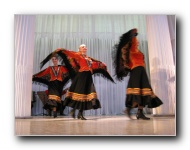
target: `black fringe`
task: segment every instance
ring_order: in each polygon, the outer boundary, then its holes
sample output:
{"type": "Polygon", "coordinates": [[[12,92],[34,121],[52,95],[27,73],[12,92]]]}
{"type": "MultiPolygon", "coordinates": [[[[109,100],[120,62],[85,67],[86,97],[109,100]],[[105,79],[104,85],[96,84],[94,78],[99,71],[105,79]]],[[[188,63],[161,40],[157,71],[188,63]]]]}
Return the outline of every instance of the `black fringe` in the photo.
{"type": "Polygon", "coordinates": [[[93,71],[93,75],[98,76],[100,76],[109,80],[114,83],[115,83],[115,82],[108,72],[104,69],[94,69],[93,71]]]}
{"type": "MultiPolygon", "coordinates": [[[[59,57],[58,52],[53,52],[49,54],[40,64],[40,69],[54,56],[57,54],[59,57]]],[[[60,57],[57,58],[59,59],[57,60],[62,61],[62,58],[60,57]]]]}
{"type": "Polygon", "coordinates": [[[124,64],[129,64],[129,58],[131,45],[131,41],[132,37],[136,36],[138,35],[137,30],[135,27],[134,29],[132,29],[125,33],[121,35],[119,40],[118,44],[116,44],[114,45],[112,53],[113,65],[115,69],[115,73],[116,77],[119,81],[123,80],[123,77],[126,77],[130,71],[130,68],[128,68],[124,67],[124,64]],[[127,43],[128,45],[129,46],[125,49],[126,51],[126,55],[125,62],[122,58],[122,54],[121,49],[125,46],[126,46],[127,43]]]}
{"type": "MultiPolygon", "coordinates": [[[[125,67],[124,68],[124,63],[121,57],[122,53],[121,55],[121,48],[118,47],[122,47],[117,44],[113,47],[112,56],[113,62],[113,66],[115,70],[115,75],[117,80],[122,81],[124,77],[126,77],[130,71],[130,69],[129,69],[125,67]]],[[[128,57],[126,60],[128,61],[129,59],[129,52],[128,50],[126,57],[128,57]]]]}
{"type": "Polygon", "coordinates": [[[40,69],[42,69],[42,68],[52,57],[55,53],[56,52],[53,52],[49,54],[40,64],[40,69]]]}
{"type": "Polygon", "coordinates": [[[77,72],[75,71],[75,67],[74,69],[70,63],[69,59],[67,57],[64,53],[61,52],[63,51],[59,51],[57,54],[62,58],[61,64],[64,64],[67,69],[68,69],[71,79],[73,79],[76,75],[77,72]]]}
{"type": "Polygon", "coordinates": [[[49,84],[49,81],[47,79],[37,78],[39,77],[34,77],[33,76],[32,81],[36,83],[36,82],[41,83],[47,85],[49,84]]]}

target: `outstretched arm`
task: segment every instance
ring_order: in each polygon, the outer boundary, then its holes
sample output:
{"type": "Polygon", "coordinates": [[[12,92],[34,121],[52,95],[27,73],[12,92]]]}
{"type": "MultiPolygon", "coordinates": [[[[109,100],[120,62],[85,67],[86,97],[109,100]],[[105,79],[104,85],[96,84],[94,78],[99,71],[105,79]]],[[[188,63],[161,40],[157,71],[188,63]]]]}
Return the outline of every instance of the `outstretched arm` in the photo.
{"type": "Polygon", "coordinates": [[[50,73],[50,67],[47,68],[41,71],[40,72],[33,75],[33,79],[35,77],[39,77],[37,78],[45,76],[50,73]]]}
{"type": "Polygon", "coordinates": [[[50,67],[46,68],[48,69],[42,70],[42,71],[38,73],[33,75],[32,80],[34,83],[39,82],[37,83],[42,83],[48,85],[49,84],[50,76],[50,67]]]}
{"type": "Polygon", "coordinates": [[[93,60],[92,65],[93,74],[96,75],[102,76],[102,77],[107,79],[114,83],[115,83],[113,79],[110,75],[108,71],[107,72],[107,68],[106,64],[102,63],[104,62],[98,61],[94,61],[93,60]]]}
{"type": "Polygon", "coordinates": [[[59,54],[62,53],[68,56],[68,57],[75,58],[75,59],[79,58],[79,56],[77,52],[69,50],[63,48],[59,48],[54,51],[54,52],[59,54]]]}

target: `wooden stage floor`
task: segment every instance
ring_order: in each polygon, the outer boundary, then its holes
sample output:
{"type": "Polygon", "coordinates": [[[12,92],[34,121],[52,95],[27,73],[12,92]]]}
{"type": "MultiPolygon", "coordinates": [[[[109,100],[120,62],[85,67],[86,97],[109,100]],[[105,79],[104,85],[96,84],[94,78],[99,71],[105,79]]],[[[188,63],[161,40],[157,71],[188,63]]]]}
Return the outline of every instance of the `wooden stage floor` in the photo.
{"type": "Polygon", "coordinates": [[[88,120],[82,120],[74,119],[69,116],[59,116],[55,118],[48,116],[33,116],[27,119],[15,119],[15,136],[176,136],[176,121],[175,116],[159,116],[145,115],[151,118],[150,120],[138,120],[133,116],[131,116],[135,119],[130,119],[124,115],[117,116],[85,116],[88,120]]]}

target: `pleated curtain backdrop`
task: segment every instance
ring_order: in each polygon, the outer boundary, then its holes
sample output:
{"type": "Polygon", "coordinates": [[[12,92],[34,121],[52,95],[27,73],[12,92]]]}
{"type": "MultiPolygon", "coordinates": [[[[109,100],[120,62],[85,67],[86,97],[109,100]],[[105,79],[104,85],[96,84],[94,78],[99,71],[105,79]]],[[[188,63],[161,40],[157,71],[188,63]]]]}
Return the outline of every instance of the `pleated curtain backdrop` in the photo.
{"type": "MultiPolygon", "coordinates": [[[[147,23],[152,20],[147,19],[147,15],[37,15],[33,16],[26,16],[33,19],[33,21],[30,25],[30,29],[33,24],[33,32],[35,37],[33,40],[34,47],[31,46],[30,58],[25,59],[29,61],[33,60],[33,66],[29,66],[34,70],[28,74],[27,78],[24,78],[26,73],[23,71],[23,76],[15,77],[15,83],[19,84],[14,86],[16,90],[21,84],[22,85],[20,81],[27,80],[31,80],[31,75],[40,71],[40,63],[46,56],[57,48],[60,47],[72,50],[77,51],[80,44],[86,44],[88,49],[87,55],[106,63],[109,72],[115,80],[114,71],[111,54],[114,44],[118,42],[120,35],[133,28],[138,28],[139,33],[138,38],[140,43],[139,48],[144,54],[145,56],[146,69],[149,77],[151,77],[151,71],[149,70],[151,63],[149,60],[150,51],[155,51],[155,49],[149,49],[149,39],[147,40],[148,33],[147,32],[147,23]]],[[[128,80],[128,76],[121,82],[116,81],[116,85],[106,80],[101,77],[93,76],[93,78],[97,93],[102,106],[102,108],[97,110],[91,110],[85,111],[85,115],[117,115],[122,114],[125,107],[126,89],[128,80]]],[[[34,95],[36,101],[33,105],[32,109],[28,108],[32,115],[40,115],[44,112],[42,102],[36,94],[34,95]]],[[[31,95],[27,99],[27,104],[25,98],[24,89],[20,89],[19,94],[15,92],[16,100],[15,104],[19,103],[21,108],[25,105],[30,105],[29,100],[32,101],[31,95]]],[[[41,85],[31,84],[32,88],[27,87],[27,90],[30,90],[30,93],[40,91],[44,91],[48,88],[41,85]]],[[[20,39],[20,37],[16,37],[15,42],[19,45],[26,45],[28,40],[32,41],[27,35],[25,41],[20,39]]],[[[17,60],[17,57],[22,56],[22,59],[24,59],[26,51],[20,51],[20,49],[15,49],[20,54],[15,56],[15,64],[17,60]]],[[[164,103],[168,103],[175,102],[175,96],[164,103]]],[[[52,65],[50,60],[42,69],[44,69],[50,65],[52,65]]],[[[21,20],[15,17],[15,22],[23,23],[21,20]]],[[[23,34],[21,29],[17,29],[17,34],[23,34]]],[[[145,112],[152,113],[152,109],[145,109],[145,112]]],[[[160,53],[154,53],[161,56],[164,52],[160,49],[160,53]]],[[[64,113],[68,114],[70,108],[66,108],[64,113]]],[[[22,117],[27,115],[21,109],[21,110],[22,117]]],[[[162,114],[162,111],[157,111],[153,114],[162,114]]],[[[173,57],[173,54],[169,53],[168,57],[173,57]]],[[[154,27],[151,32],[156,32],[154,27]]],[[[163,58],[162,63],[165,64],[165,60],[163,58]]],[[[160,94],[161,97],[164,92],[163,90],[160,94]]],[[[174,64],[171,68],[175,70],[174,64]]],[[[163,77],[159,76],[157,77],[160,79],[163,77]]],[[[174,85],[168,88],[172,89],[174,85]]],[[[65,86],[69,87],[70,83],[65,86]]],[[[27,68],[25,65],[21,67],[27,68]]],[[[171,110],[170,113],[175,114],[171,110]]],[[[17,70],[14,71],[17,75],[17,70]]],[[[169,109],[168,106],[164,109],[169,109]]],[[[19,18],[24,16],[20,15],[19,18]]],[[[175,105],[171,106],[175,108],[175,105]]],[[[15,116],[18,116],[17,112],[15,116]]],[[[166,19],[167,15],[165,15],[166,19]]],[[[171,41],[169,41],[170,45],[171,41]]]]}

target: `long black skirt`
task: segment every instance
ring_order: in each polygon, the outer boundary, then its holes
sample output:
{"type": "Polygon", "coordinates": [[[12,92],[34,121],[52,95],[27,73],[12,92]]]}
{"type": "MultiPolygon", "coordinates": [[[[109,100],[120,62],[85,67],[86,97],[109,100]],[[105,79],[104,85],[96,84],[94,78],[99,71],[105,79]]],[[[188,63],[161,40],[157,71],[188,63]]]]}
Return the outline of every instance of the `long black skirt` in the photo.
{"type": "Polygon", "coordinates": [[[67,106],[71,107],[75,109],[84,110],[96,109],[101,108],[101,106],[100,102],[97,98],[97,96],[93,81],[91,72],[89,71],[84,71],[82,72],[78,72],[74,79],[73,80],[68,92],[67,93],[65,99],[63,103],[66,107],[67,106]]]}
{"type": "Polygon", "coordinates": [[[48,89],[48,100],[44,106],[42,107],[47,110],[49,109],[53,109],[51,108],[56,107],[58,111],[59,110],[60,110],[62,103],[61,98],[63,87],[64,86],[62,82],[57,80],[49,82],[48,89]]]}
{"type": "Polygon", "coordinates": [[[147,105],[148,108],[154,108],[159,106],[163,104],[163,102],[156,96],[152,90],[151,86],[149,82],[147,74],[145,68],[141,66],[135,68],[130,72],[130,76],[128,84],[126,91],[126,97],[125,106],[128,107],[138,107],[138,105],[143,106],[145,107],[147,105]],[[133,105],[135,102],[137,105],[133,105]]]}

